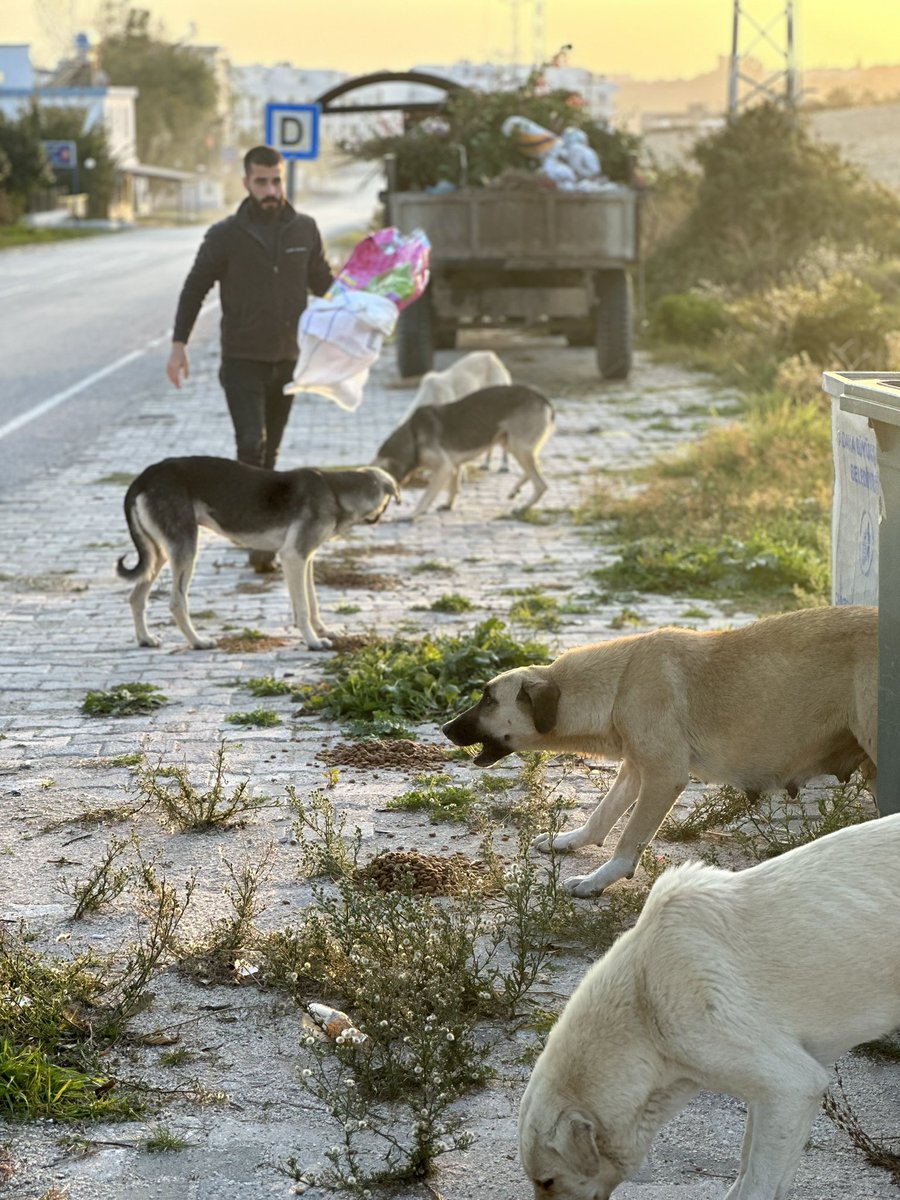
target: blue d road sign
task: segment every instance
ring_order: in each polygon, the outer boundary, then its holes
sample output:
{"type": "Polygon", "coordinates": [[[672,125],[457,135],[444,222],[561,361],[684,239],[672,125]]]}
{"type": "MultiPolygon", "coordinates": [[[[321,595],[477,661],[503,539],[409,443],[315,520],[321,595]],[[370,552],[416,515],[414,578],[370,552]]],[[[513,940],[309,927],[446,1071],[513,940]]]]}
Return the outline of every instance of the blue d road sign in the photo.
{"type": "Polygon", "coordinates": [[[279,151],[286,160],[316,159],[319,149],[319,106],[310,104],[286,104],[271,102],[265,105],[265,143],[279,151]]]}
{"type": "Polygon", "coordinates": [[[55,169],[75,169],[77,165],[77,148],[75,140],[44,140],[43,145],[50,164],[55,169]]]}

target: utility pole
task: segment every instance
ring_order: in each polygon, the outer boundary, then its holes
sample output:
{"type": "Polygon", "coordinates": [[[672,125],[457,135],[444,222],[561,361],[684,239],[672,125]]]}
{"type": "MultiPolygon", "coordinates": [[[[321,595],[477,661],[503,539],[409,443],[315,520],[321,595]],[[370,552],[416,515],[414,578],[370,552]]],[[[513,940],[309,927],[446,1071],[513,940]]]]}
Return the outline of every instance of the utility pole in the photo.
{"type": "Polygon", "coordinates": [[[783,0],[765,25],[757,14],[765,7],[771,13],[774,0],[733,0],[732,49],[730,60],[728,98],[728,115],[734,116],[755,97],[770,98],[794,109],[799,95],[794,47],[794,27],[793,0],[783,0]],[[761,49],[773,52],[779,65],[760,80],[748,74],[745,68],[751,53],[761,49]]]}

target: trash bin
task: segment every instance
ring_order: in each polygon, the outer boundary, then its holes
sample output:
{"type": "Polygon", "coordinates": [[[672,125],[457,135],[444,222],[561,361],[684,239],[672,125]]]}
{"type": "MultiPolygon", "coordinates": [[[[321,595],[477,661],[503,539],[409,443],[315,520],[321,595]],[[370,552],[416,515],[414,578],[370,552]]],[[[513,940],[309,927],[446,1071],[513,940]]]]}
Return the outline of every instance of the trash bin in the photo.
{"type": "Polygon", "coordinates": [[[832,398],[832,419],[835,472],[832,563],[834,603],[877,604],[879,608],[878,697],[878,807],[881,814],[900,812],[900,595],[900,372],[825,372],[821,386],[832,398]]]}

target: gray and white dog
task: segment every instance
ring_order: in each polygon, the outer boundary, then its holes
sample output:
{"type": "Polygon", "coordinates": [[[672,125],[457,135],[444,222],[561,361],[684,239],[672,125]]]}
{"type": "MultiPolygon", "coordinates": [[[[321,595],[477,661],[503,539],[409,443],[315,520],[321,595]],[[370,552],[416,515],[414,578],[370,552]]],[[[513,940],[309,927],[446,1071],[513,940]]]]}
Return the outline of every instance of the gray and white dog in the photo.
{"type": "Polygon", "coordinates": [[[447,490],[447,508],[453,508],[458,492],[461,465],[478,457],[497,443],[506,447],[525,472],[509,494],[514,497],[526,481],[532,482],[533,494],[523,510],[536,502],[548,487],[539,468],[539,453],[554,427],[554,409],[549,399],[533,388],[513,384],[485,387],[449,404],[420,406],[382,443],[374,460],[375,465],[386,470],[401,484],[420,468],[431,472],[431,478],[413,514],[413,520],[423,515],[443,489],[447,490]]]}
{"type": "Polygon", "coordinates": [[[145,619],[146,600],[153,583],[167,559],[172,571],[171,611],[181,631],[194,649],[210,649],[215,643],[198,635],[189,616],[188,593],[197,555],[199,526],[207,527],[240,547],[279,553],[288,587],[295,621],[310,649],[329,649],[328,631],[320,619],[313,578],[313,557],[320,545],[359,522],[373,523],[379,519],[392,497],[399,500],[399,489],[392,475],[374,466],[340,471],[303,468],[286,471],[268,470],[217,457],[198,456],[166,459],[147,467],[128,489],[124,503],[126,520],[139,557],[135,567],[125,567],[124,556],[118,560],[117,575],[134,583],[130,601],[138,645],[156,647],[160,640],[149,633],[145,619]]]}

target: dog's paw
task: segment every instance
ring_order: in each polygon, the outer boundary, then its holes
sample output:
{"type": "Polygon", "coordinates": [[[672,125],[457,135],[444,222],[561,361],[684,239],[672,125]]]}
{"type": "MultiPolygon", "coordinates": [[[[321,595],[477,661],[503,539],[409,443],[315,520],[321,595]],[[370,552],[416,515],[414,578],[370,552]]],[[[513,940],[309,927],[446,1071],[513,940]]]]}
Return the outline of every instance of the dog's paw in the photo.
{"type": "Polygon", "coordinates": [[[192,648],[196,650],[209,650],[214,648],[216,644],[215,639],[197,638],[192,644],[192,648]]]}
{"type": "Polygon", "coordinates": [[[604,889],[604,884],[602,880],[595,880],[592,874],[584,876],[573,876],[563,880],[563,886],[573,896],[579,898],[588,898],[600,895],[604,889]]]}
{"type": "Polygon", "coordinates": [[[327,637],[317,638],[306,638],[308,649],[312,651],[327,650],[332,649],[333,642],[327,637]]]}
{"type": "Polygon", "coordinates": [[[159,637],[148,634],[138,640],[138,645],[147,648],[159,648],[161,645],[161,640],[159,637]]]}
{"type": "Polygon", "coordinates": [[[581,830],[571,830],[565,833],[558,833],[554,835],[547,833],[540,834],[531,843],[532,848],[544,853],[567,853],[579,847],[581,843],[575,837],[581,830]]]}

